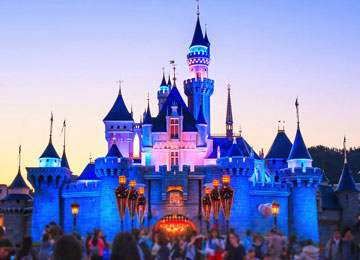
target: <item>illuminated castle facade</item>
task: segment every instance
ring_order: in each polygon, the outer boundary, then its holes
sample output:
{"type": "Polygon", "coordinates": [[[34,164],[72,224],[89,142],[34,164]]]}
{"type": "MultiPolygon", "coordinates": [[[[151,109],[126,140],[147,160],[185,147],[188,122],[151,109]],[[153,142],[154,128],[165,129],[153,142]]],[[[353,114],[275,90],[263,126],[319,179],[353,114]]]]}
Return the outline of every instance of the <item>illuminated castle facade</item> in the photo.
{"type": "MultiPolygon", "coordinates": [[[[80,205],[77,230],[83,237],[95,227],[102,228],[110,241],[120,229],[120,221],[114,190],[118,185],[118,176],[125,175],[128,180],[136,180],[137,187],[144,187],[147,200],[147,212],[145,217],[144,226],[153,226],[166,216],[176,214],[186,217],[200,231],[205,232],[205,225],[201,210],[201,198],[206,187],[212,188],[212,181],[216,179],[221,180],[223,175],[230,175],[231,180],[230,187],[235,188],[233,206],[229,224],[242,234],[247,229],[264,233],[268,232],[273,226],[273,216],[265,217],[260,210],[261,206],[267,207],[274,199],[280,204],[280,212],[278,218],[278,228],[286,235],[295,234],[301,239],[312,238],[315,242],[319,241],[316,188],[321,184],[322,176],[320,169],[312,167],[312,159],[306,147],[298,124],[295,140],[292,145],[284,131],[280,129],[267,155],[255,153],[242,135],[234,136],[230,89],[229,87],[225,121],[226,133],[223,137],[211,136],[211,98],[215,87],[214,80],[209,78],[210,52],[210,44],[207,33],[203,34],[198,15],[194,35],[187,56],[190,77],[182,82],[187,100],[187,104],[183,99],[177,86],[176,78],[166,81],[164,74],[157,94],[159,110],[157,115],[151,113],[149,104],[144,114],[143,122],[136,123],[127,108],[120,89],[113,106],[104,119],[105,129],[105,137],[108,147],[108,152],[105,156],[89,162],[79,177],[75,179],[66,157],[65,146],[61,159],[50,140],[39,160],[39,167],[27,167],[27,177],[34,189],[31,232],[35,241],[39,241],[45,226],[52,220],[63,226],[65,232],[72,233],[73,217],[69,208],[75,199],[80,205]],[[136,149],[135,141],[139,143],[140,149],[136,149]]],[[[128,231],[131,227],[130,216],[126,213],[124,228],[128,231]]],[[[225,230],[225,219],[221,212],[219,220],[219,229],[225,230]]],[[[136,219],[134,226],[140,226],[136,219]]],[[[212,217],[211,226],[215,222],[212,217]]]]}

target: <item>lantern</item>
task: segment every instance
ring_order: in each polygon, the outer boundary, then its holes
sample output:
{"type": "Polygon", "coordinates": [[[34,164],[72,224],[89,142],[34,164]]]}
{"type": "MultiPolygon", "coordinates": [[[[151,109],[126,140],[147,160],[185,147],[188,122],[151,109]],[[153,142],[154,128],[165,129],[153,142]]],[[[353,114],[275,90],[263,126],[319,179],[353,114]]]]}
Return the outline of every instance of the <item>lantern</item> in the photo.
{"type": "Polygon", "coordinates": [[[140,187],[139,189],[139,193],[140,195],[144,195],[145,191],[143,187],[140,187]]]}
{"type": "Polygon", "coordinates": [[[279,214],[279,206],[280,206],[276,201],[275,199],[272,203],[272,213],[275,217],[276,216],[279,214]]]}
{"type": "Polygon", "coordinates": [[[3,227],[4,217],[4,215],[2,214],[0,214],[0,227],[3,227]]]}
{"type": "Polygon", "coordinates": [[[224,185],[228,185],[230,182],[230,176],[228,175],[224,175],[223,174],[222,181],[224,185]]]}
{"type": "Polygon", "coordinates": [[[214,179],[212,185],[213,183],[213,187],[215,188],[219,187],[220,184],[219,181],[220,180],[214,179]]]}
{"type": "Polygon", "coordinates": [[[135,188],[136,186],[136,181],[135,180],[131,180],[129,184],[129,185],[131,188],[135,188]]]}
{"type": "Polygon", "coordinates": [[[211,193],[211,189],[209,188],[205,188],[205,194],[208,195],[211,193]]]}
{"type": "Polygon", "coordinates": [[[126,177],[122,175],[123,176],[119,176],[119,184],[121,185],[125,185],[126,183],[126,177]]]}
{"type": "Polygon", "coordinates": [[[74,215],[74,216],[78,214],[79,208],[80,206],[76,201],[75,199],[74,201],[71,205],[72,214],[74,215]]]}

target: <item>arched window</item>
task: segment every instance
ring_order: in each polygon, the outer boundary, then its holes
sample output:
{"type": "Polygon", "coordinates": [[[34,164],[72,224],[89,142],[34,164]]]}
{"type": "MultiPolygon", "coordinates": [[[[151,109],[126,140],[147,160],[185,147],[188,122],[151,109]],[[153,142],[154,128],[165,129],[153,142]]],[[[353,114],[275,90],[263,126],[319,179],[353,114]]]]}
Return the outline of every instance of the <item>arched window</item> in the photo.
{"type": "Polygon", "coordinates": [[[138,134],[135,134],[133,142],[133,157],[137,158],[138,157],[140,156],[140,140],[138,134]]]}
{"type": "Polygon", "coordinates": [[[176,151],[172,151],[171,154],[171,165],[178,165],[179,161],[179,153],[176,151]]]}

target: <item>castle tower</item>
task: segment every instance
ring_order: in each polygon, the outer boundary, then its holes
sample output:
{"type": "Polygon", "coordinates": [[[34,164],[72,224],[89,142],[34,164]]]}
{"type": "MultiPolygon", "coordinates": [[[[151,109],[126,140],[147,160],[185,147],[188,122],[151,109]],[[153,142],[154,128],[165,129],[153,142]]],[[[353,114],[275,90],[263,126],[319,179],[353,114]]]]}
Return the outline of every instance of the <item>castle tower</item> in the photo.
{"type": "Polygon", "coordinates": [[[70,168],[67,158],[65,149],[66,145],[65,146],[66,136],[66,122],[64,119],[63,126],[64,141],[63,146],[63,152],[61,160],[61,167],[64,167],[69,169],[70,171],[70,168]]]}
{"type": "Polygon", "coordinates": [[[132,157],[133,151],[133,129],[134,121],[126,106],[122,96],[121,89],[120,85],[118,95],[116,100],[113,106],[103,121],[105,125],[105,136],[108,143],[108,149],[110,149],[112,145],[114,136],[116,140],[116,144],[124,157],[132,157]]]}
{"type": "Polygon", "coordinates": [[[192,42],[189,48],[189,53],[187,56],[187,63],[189,67],[189,78],[184,81],[184,85],[185,93],[188,98],[188,106],[194,117],[196,119],[199,113],[200,105],[204,106],[203,107],[203,111],[205,119],[208,125],[207,130],[208,135],[210,136],[210,128],[211,124],[210,119],[210,98],[213,93],[214,89],[214,81],[208,78],[208,68],[210,61],[210,55],[209,51],[210,45],[206,35],[207,42],[205,41],[200,24],[199,11],[197,15],[197,20],[195,30],[192,42]]]}
{"type": "Polygon", "coordinates": [[[62,225],[60,216],[62,211],[64,210],[61,205],[61,200],[60,195],[64,184],[70,181],[72,173],[67,167],[61,167],[61,161],[52,143],[52,132],[53,116],[51,116],[50,138],[49,143],[45,150],[39,159],[39,167],[27,167],[27,178],[35,190],[34,195],[31,235],[35,241],[40,241],[44,227],[51,221],[55,221],[58,225],[62,225]]]}
{"type": "MultiPolygon", "coordinates": [[[[161,82],[160,86],[160,90],[158,92],[158,99],[159,113],[161,109],[167,98],[169,94],[169,82],[167,83],[166,84],[165,76],[165,72],[163,72],[162,82],[161,82]]],[[[170,81],[170,79],[168,80],[170,81]]]]}
{"type": "Polygon", "coordinates": [[[148,100],[148,104],[147,109],[144,119],[144,121],[142,126],[143,136],[143,146],[146,147],[151,147],[152,145],[152,118],[150,110],[149,102],[149,98],[148,100]]]}
{"type": "Polygon", "coordinates": [[[341,218],[341,228],[345,228],[348,227],[352,228],[358,220],[358,215],[359,211],[358,204],[359,193],[360,191],[356,185],[348,165],[347,157],[346,144],[346,138],[344,138],[344,164],[341,176],[336,190],[338,201],[342,209],[341,218]]]}
{"type": "Polygon", "coordinates": [[[196,123],[196,126],[198,130],[198,135],[197,140],[198,138],[197,146],[203,147],[207,145],[207,125],[203,112],[202,105],[200,105],[199,115],[198,115],[196,123]]]}
{"type": "Polygon", "coordinates": [[[312,159],[307,149],[301,134],[299,120],[298,102],[297,99],[295,105],[296,105],[298,120],[296,136],[288,158],[288,167],[279,171],[279,182],[286,183],[290,186],[289,210],[290,234],[294,234],[298,237],[300,241],[306,239],[311,239],[316,243],[318,243],[319,239],[316,197],[316,188],[321,182],[322,175],[320,168],[312,168],[312,159]]]}
{"type": "Polygon", "coordinates": [[[229,141],[231,141],[233,137],[233,120],[232,111],[231,102],[230,87],[231,87],[229,83],[228,88],[228,95],[227,104],[226,121],[226,136],[229,141]]]}
{"type": "Polygon", "coordinates": [[[22,239],[26,236],[30,236],[31,220],[32,206],[32,202],[33,198],[29,195],[30,191],[21,174],[20,160],[21,156],[21,145],[19,148],[19,165],[18,172],[16,176],[11,184],[8,188],[8,194],[1,201],[2,214],[4,215],[4,225],[7,229],[6,236],[12,241],[16,243],[21,243],[22,239]]]}

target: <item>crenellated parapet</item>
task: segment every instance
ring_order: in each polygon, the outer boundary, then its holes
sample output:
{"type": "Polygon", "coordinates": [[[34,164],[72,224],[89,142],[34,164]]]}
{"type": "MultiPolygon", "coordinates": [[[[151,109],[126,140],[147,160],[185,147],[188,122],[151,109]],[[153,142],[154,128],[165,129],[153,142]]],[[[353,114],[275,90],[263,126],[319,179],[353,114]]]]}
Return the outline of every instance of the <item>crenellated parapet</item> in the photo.
{"type": "Polygon", "coordinates": [[[214,80],[206,78],[191,78],[193,79],[188,79],[184,81],[184,85],[185,93],[187,96],[197,94],[203,94],[212,95],[214,90],[214,80]]]}
{"type": "Polygon", "coordinates": [[[61,196],[63,198],[84,197],[96,197],[100,196],[101,182],[90,182],[84,183],[79,182],[75,183],[72,183],[66,184],[63,188],[61,196]]]}
{"type": "Polygon", "coordinates": [[[95,160],[95,172],[96,174],[99,178],[107,176],[118,176],[123,175],[128,176],[130,168],[132,164],[132,159],[128,158],[109,158],[103,157],[105,158],[99,158],[95,160]]]}
{"type": "Polygon", "coordinates": [[[251,185],[250,190],[250,195],[254,195],[271,196],[289,196],[290,194],[290,190],[289,186],[285,183],[264,183],[266,184],[258,183],[253,184],[255,185],[251,185]]]}
{"type": "Polygon", "coordinates": [[[320,183],[321,185],[321,178],[322,174],[321,169],[312,167],[297,167],[295,168],[289,168],[283,169],[279,171],[279,180],[280,182],[289,184],[292,187],[317,187],[320,183]]]}
{"type": "Polygon", "coordinates": [[[35,189],[59,188],[65,183],[69,182],[71,178],[72,173],[68,168],[64,167],[27,167],[27,178],[28,180],[32,185],[35,189]]]}

